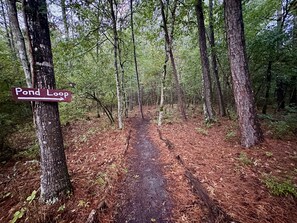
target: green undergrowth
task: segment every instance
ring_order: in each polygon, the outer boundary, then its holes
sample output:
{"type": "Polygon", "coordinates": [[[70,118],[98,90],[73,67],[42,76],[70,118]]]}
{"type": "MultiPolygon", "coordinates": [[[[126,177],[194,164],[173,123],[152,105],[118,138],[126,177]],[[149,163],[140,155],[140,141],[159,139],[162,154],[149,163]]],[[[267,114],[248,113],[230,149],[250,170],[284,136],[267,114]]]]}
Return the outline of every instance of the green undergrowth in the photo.
{"type": "Polygon", "coordinates": [[[59,104],[60,118],[61,124],[64,125],[67,123],[72,121],[75,120],[83,119],[88,111],[87,112],[87,107],[90,107],[91,105],[90,101],[88,100],[82,100],[81,98],[77,97],[73,97],[73,99],[71,103],[61,103],[59,104]]]}
{"type": "Polygon", "coordinates": [[[282,180],[274,176],[268,175],[269,176],[264,176],[263,180],[262,180],[266,187],[267,187],[271,194],[278,196],[286,196],[291,195],[295,197],[297,197],[297,188],[295,184],[289,179],[282,180]]]}
{"type": "Polygon", "coordinates": [[[198,133],[203,135],[206,136],[208,135],[208,130],[204,128],[198,127],[197,126],[196,130],[198,133]]]}
{"type": "Polygon", "coordinates": [[[297,133],[297,107],[286,107],[285,111],[276,115],[279,115],[276,117],[270,114],[265,115],[261,115],[261,118],[267,121],[268,122],[268,126],[272,134],[272,137],[278,139],[285,139],[293,137],[295,137],[297,133]]]}
{"type": "Polygon", "coordinates": [[[29,146],[25,149],[17,153],[14,157],[20,159],[20,158],[31,159],[38,159],[39,157],[39,146],[37,142],[35,142],[35,143],[29,146]]]}
{"type": "Polygon", "coordinates": [[[225,140],[227,141],[231,141],[235,139],[236,139],[237,136],[236,131],[235,131],[232,129],[228,129],[226,132],[225,136],[225,140]]]}
{"type": "MultiPolygon", "coordinates": [[[[31,203],[35,201],[36,199],[37,191],[35,190],[33,190],[31,194],[32,195],[29,195],[23,203],[21,208],[14,212],[12,219],[8,222],[10,223],[14,223],[18,222],[23,218],[24,218],[25,213],[29,210],[31,203]]],[[[27,220],[23,221],[26,222],[26,221],[27,220]]]]}
{"type": "Polygon", "coordinates": [[[242,164],[248,166],[246,165],[251,165],[253,164],[253,160],[250,158],[249,158],[247,154],[243,152],[242,151],[239,155],[239,157],[237,158],[242,164]]]}

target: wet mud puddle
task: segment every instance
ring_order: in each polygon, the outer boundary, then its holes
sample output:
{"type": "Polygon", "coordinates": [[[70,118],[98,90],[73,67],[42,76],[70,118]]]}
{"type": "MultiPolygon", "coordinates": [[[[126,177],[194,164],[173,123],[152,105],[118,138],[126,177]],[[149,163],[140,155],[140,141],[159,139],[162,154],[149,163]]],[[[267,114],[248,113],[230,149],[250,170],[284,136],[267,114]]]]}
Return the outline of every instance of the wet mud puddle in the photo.
{"type": "Polygon", "coordinates": [[[120,223],[125,222],[130,223],[135,222],[139,223],[154,222],[170,222],[170,217],[171,203],[169,194],[165,189],[165,180],[162,174],[161,168],[158,162],[158,151],[154,144],[151,142],[147,132],[149,121],[138,119],[133,121],[133,125],[131,147],[128,154],[129,166],[127,176],[122,186],[120,194],[121,198],[117,212],[116,218],[116,222],[120,223]]]}

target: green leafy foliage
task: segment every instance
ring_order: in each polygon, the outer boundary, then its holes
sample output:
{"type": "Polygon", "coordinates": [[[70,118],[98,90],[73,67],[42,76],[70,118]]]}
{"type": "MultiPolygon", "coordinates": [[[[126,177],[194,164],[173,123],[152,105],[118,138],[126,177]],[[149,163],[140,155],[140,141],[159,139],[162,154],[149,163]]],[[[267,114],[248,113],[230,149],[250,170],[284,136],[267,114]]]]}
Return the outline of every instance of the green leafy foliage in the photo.
{"type": "Polygon", "coordinates": [[[66,205],[65,204],[61,204],[63,205],[59,206],[58,210],[56,211],[61,212],[62,212],[66,209],[66,205]]]}
{"type": "Polygon", "coordinates": [[[197,130],[197,132],[203,135],[207,136],[208,134],[208,130],[207,130],[203,128],[199,127],[195,129],[197,130]]]}
{"type": "Polygon", "coordinates": [[[15,223],[16,222],[23,217],[26,210],[26,208],[21,208],[21,210],[15,212],[13,216],[13,219],[8,223],[15,223]]]}
{"type": "Polygon", "coordinates": [[[273,133],[273,137],[277,138],[278,139],[283,139],[289,137],[291,137],[295,135],[297,131],[297,111],[296,107],[291,107],[293,108],[287,108],[287,112],[281,117],[281,120],[275,121],[271,121],[269,125],[269,126],[273,133]]]}
{"type": "Polygon", "coordinates": [[[91,202],[87,202],[83,200],[79,200],[79,202],[77,206],[79,207],[83,207],[86,208],[84,207],[89,207],[90,203],[91,202]]]}
{"type": "Polygon", "coordinates": [[[0,99],[0,124],[1,128],[0,135],[0,160],[4,160],[9,158],[13,154],[9,154],[6,152],[10,151],[7,141],[6,137],[17,129],[17,126],[21,124],[26,122],[31,116],[31,111],[29,103],[17,103],[12,100],[10,89],[16,86],[23,86],[25,82],[18,62],[16,57],[14,57],[7,44],[0,34],[0,99]]]}
{"type": "Polygon", "coordinates": [[[239,154],[239,156],[238,160],[244,165],[251,165],[253,164],[253,160],[248,157],[246,153],[242,152],[239,154]]]}
{"type": "Polygon", "coordinates": [[[39,158],[39,145],[36,143],[32,145],[17,153],[14,157],[17,158],[24,158],[32,160],[39,158]]]}
{"type": "Polygon", "coordinates": [[[227,141],[235,139],[237,135],[235,131],[233,130],[228,130],[226,134],[225,138],[227,141]]]}
{"type": "Polygon", "coordinates": [[[29,195],[26,200],[30,205],[35,198],[36,198],[37,191],[35,190],[33,190],[30,196],[29,195]]]}
{"type": "MultiPolygon", "coordinates": [[[[35,190],[33,190],[31,194],[27,197],[25,202],[23,202],[23,207],[19,210],[15,212],[12,219],[9,223],[13,223],[18,222],[18,220],[23,218],[23,217],[27,210],[28,211],[31,204],[36,198],[37,194],[37,191],[35,190]]],[[[9,196],[10,194],[11,193],[7,193],[6,196],[9,196]]]]}
{"type": "Polygon", "coordinates": [[[286,196],[290,194],[294,196],[295,197],[297,197],[297,190],[296,185],[293,184],[291,180],[287,180],[283,181],[280,180],[275,177],[271,176],[266,176],[263,181],[272,194],[278,196],[286,196]]]}

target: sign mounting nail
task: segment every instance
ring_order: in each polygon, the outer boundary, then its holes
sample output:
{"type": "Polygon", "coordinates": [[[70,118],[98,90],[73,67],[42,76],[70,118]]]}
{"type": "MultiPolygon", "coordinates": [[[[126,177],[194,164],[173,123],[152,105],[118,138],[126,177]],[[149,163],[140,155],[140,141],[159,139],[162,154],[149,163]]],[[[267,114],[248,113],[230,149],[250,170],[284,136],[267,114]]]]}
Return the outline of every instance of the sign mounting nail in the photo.
{"type": "Polygon", "coordinates": [[[17,88],[12,88],[11,90],[14,100],[23,101],[33,101],[54,102],[71,102],[72,97],[72,93],[71,92],[66,90],[48,89],[43,89],[27,88],[15,87],[17,88]]]}

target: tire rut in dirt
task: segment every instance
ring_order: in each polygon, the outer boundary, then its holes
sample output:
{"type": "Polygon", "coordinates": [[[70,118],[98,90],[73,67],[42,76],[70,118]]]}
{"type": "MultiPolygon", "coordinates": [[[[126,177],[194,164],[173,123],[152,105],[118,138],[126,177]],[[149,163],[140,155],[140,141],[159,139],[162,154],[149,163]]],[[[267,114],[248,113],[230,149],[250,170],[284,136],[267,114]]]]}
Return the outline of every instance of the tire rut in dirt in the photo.
{"type": "Polygon", "coordinates": [[[129,165],[127,176],[123,184],[120,192],[121,196],[121,200],[117,212],[115,222],[121,223],[125,222],[134,223],[139,222],[143,223],[148,222],[170,222],[171,201],[168,193],[165,188],[165,180],[158,162],[158,151],[149,138],[147,132],[148,121],[137,120],[133,122],[133,133],[132,148],[130,149],[128,161],[129,165]]]}

